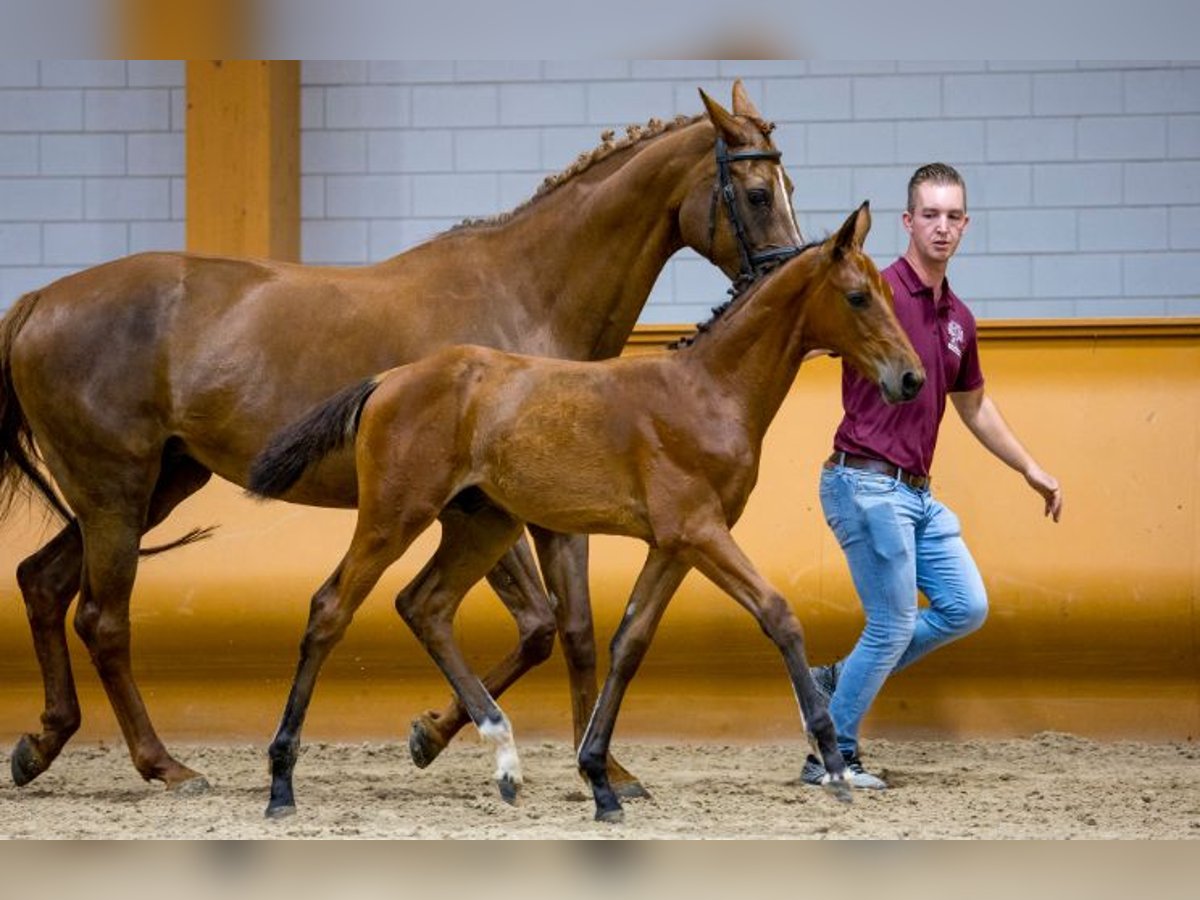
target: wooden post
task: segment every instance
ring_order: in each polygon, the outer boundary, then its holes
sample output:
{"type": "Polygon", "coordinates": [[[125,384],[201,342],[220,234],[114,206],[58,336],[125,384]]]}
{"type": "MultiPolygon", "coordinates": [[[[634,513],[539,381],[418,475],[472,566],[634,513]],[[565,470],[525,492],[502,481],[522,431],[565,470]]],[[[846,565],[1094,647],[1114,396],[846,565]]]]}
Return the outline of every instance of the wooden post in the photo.
{"type": "Polygon", "coordinates": [[[235,60],[189,60],[187,66],[186,164],[187,250],[194,252],[298,261],[300,248],[299,129],[299,62],[293,61],[235,60]]]}

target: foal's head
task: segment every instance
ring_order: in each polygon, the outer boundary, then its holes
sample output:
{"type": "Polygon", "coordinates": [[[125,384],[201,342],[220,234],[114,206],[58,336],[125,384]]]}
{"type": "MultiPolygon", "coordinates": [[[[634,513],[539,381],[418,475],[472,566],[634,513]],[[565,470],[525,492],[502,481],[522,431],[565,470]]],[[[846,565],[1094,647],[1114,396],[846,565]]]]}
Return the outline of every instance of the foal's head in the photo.
{"type": "Polygon", "coordinates": [[[884,398],[889,403],[911,400],[921,388],[925,379],[924,369],[906,334],[895,317],[891,290],[862,248],[871,224],[869,204],[865,202],[856,212],[851,214],[838,232],[821,245],[804,315],[806,346],[827,349],[842,356],[864,376],[879,384],[884,398]]]}

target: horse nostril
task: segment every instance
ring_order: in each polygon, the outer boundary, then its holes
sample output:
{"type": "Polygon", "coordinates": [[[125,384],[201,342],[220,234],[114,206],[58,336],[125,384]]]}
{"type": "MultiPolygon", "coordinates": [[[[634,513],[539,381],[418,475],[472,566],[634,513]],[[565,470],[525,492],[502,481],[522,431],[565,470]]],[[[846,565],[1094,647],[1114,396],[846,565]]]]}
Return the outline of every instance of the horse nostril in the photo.
{"type": "Polygon", "coordinates": [[[924,382],[924,377],[910,370],[905,372],[902,377],[902,393],[905,399],[911,399],[915,397],[922,387],[924,382]]]}

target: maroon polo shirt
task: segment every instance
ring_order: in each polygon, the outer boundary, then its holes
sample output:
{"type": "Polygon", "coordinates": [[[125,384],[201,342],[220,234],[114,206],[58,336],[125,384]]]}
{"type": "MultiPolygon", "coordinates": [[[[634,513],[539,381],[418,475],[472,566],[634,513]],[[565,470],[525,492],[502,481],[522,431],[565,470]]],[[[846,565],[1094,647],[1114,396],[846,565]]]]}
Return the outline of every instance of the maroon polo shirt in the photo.
{"type": "Polygon", "coordinates": [[[929,475],[948,393],[975,390],[985,383],[979,361],[975,318],[967,307],[950,289],[947,281],[943,281],[941,299],[935,304],[932,288],[924,285],[907,260],[902,257],[881,273],[893,290],[896,316],[908,335],[926,370],[926,383],[914,400],[889,406],[883,399],[879,387],[843,363],[843,404],[845,415],[835,435],[834,448],[839,451],[885,460],[915,474],[929,475]]]}

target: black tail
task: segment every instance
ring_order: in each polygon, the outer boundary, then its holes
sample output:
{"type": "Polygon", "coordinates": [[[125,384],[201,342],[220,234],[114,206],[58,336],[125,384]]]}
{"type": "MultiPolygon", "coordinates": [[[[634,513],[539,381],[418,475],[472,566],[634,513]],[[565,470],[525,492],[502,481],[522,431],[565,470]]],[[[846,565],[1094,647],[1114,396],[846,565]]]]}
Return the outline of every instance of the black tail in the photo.
{"type": "Polygon", "coordinates": [[[0,518],[6,515],[18,494],[36,493],[63,521],[71,521],[73,517],[38,467],[40,458],[34,442],[32,431],[12,384],[11,353],[16,337],[34,309],[40,294],[35,292],[24,295],[18,300],[0,322],[0,518]]]}
{"type": "Polygon", "coordinates": [[[345,389],[312,409],[302,418],[276,433],[252,463],[248,483],[248,492],[263,497],[279,497],[298,481],[308,468],[353,440],[356,434],[362,407],[378,385],[378,379],[374,377],[345,389]]]}

